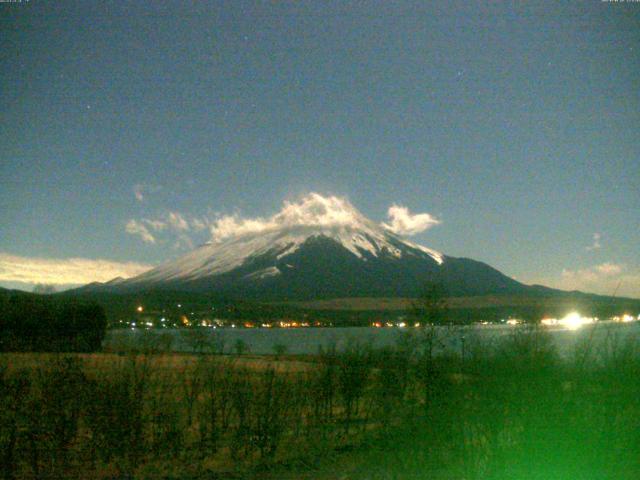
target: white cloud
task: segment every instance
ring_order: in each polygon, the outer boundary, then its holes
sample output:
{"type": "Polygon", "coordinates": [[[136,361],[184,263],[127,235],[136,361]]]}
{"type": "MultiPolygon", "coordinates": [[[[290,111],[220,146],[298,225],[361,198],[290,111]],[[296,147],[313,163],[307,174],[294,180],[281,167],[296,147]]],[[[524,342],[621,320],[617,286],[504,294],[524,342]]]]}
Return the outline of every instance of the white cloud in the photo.
{"type": "Polygon", "coordinates": [[[133,188],[134,193],[136,200],[140,202],[144,201],[143,186],[142,184],[135,184],[133,188]]]}
{"type": "Polygon", "coordinates": [[[244,219],[240,218],[236,215],[226,215],[215,220],[210,228],[212,239],[214,241],[219,242],[229,238],[243,236],[249,234],[254,234],[261,233],[278,228],[278,225],[273,220],[257,218],[255,219],[244,219]]]}
{"type": "Polygon", "coordinates": [[[129,220],[125,228],[126,232],[138,236],[146,243],[152,244],[165,241],[174,242],[174,248],[193,248],[194,240],[188,235],[206,230],[210,220],[204,217],[200,218],[188,216],[176,211],[168,211],[154,218],[143,218],[139,220],[133,219],[129,220]]]}
{"type": "MultiPolygon", "coordinates": [[[[198,233],[208,229],[212,241],[218,242],[247,235],[259,235],[281,230],[295,230],[300,232],[305,229],[337,229],[353,227],[377,228],[377,226],[361,214],[344,198],[311,193],[296,201],[284,201],[281,211],[269,217],[244,218],[237,214],[227,215],[220,215],[213,219],[186,215],[176,211],[168,211],[154,218],[144,218],[140,220],[130,220],[126,229],[128,233],[140,236],[145,243],[170,242],[176,249],[193,248],[194,238],[198,238],[198,233]]],[[[400,235],[413,235],[441,222],[427,213],[413,214],[405,207],[394,205],[389,210],[390,223],[382,226],[400,235]]]]}
{"type": "Polygon", "coordinates": [[[155,231],[162,231],[166,229],[167,225],[167,223],[163,221],[159,220],[152,220],[144,218],[141,220],[152,229],[155,231]]]}
{"type": "Polygon", "coordinates": [[[586,247],[586,250],[589,251],[596,250],[601,248],[601,244],[600,242],[601,238],[601,234],[597,232],[593,234],[593,242],[591,246],[586,247]]]}
{"type": "Polygon", "coordinates": [[[623,266],[621,265],[607,262],[596,266],[595,268],[599,274],[608,276],[611,275],[616,275],[620,274],[623,270],[623,266]]]}
{"type": "Polygon", "coordinates": [[[267,233],[275,230],[299,228],[338,228],[345,227],[368,221],[345,199],[334,196],[323,196],[316,193],[312,193],[302,198],[298,203],[285,201],[280,212],[268,218],[254,218],[244,219],[236,215],[225,215],[210,223],[211,236],[213,241],[219,242],[229,238],[253,234],[267,233]]]}
{"type": "Polygon", "coordinates": [[[388,216],[391,223],[381,223],[385,228],[399,235],[410,236],[422,232],[442,222],[428,213],[412,214],[408,208],[394,204],[388,210],[388,216]]]}
{"type": "Polygon", "coordinates": [[[0,281],[7,282],[17,282],[29,284],[67,285],[72,284],[85,284],[95,281],[104,282],[117,277],[129,278],[148,270],[153,266],[134,262],[118,262],[101,259],[71,258],[67,259],[57,259],[30,257],[23,257],[0,252],[0,281]]]}
{"type": "Polygon", "coordinates": [[[177,231],[188,231],[190,228],[188,221],[178,212],[169,212],[167,217],[167,221],[172,228],[177,231]]]}
{"type": "MultiPolygon", "coordinates": [[[[346,199],[335,196],[325,196],[315,193],[310,193],[298,202],[291,202],[285,201],[280,212],[268,218],[242,218],[238,215],[224,215],[209,223],[213,242],[219,242],[229,238],[266,233],[283,229],[318,228],[331,229],[362,225],[371,226],[371,222],[356,210],[346,199]]],[[[394,205],[389,210],[390,224],[381,224],[386,228],[395,233],[403,235],[413,235],[441,222],[427,213],[417,214],[411,214],[407,208],[394,205]]]]}
{"type": "Polygon", "coordinates": [[[625,265],[607,262],[587,268],[573,270],[567,269],[562,271],[560,279],[557,281],[548,282],[552,285],[567,290],[577,290],[605,295],[613,295],[640,298],[640,271],[628,269],[625,265]]]}
{"type": "Polygon", "coordinates": [[[139,222],[133,219],[128,221],[125,227],[126,232],[130,234],[140,236],[143,242],[152,244],[156,243],[156,239],[149,231],[146,226],[139,222]]]}
{"type": "Polygon", "coordinates": [[[145,200],[147,193],[151,193],[156,192],[162,188],[158,185],[154,185],[143,183],[138,183],[133,186],[133,192],[135,197],[137,201],[142,202],[145,200]]]}
{"type": "Polygon", "coordinates": [[[207,228],[207,221],[205,220],[200,219],[196,218],[192,218],[190,223],[191,227],[196,231],[201,231],[207,228]]]}

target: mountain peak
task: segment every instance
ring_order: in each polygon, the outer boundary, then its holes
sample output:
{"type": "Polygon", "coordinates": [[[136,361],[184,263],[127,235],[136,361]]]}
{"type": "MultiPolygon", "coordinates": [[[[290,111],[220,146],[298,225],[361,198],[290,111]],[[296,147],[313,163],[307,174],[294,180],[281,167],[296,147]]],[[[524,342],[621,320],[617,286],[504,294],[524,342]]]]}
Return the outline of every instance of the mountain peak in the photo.
{"type": "MultiPolygon", "coordinates": [[[[443,263],[445,257],[438,252],[402,239],[388,228],[369,219],[361,213],[345,198],[310,193],[297,202],[285,201],[280,212],[268,218],[242,219],[235,215],[218,218],[212,227],[212,241],[175,260],[162,265],[131,280],[129,284],[192,281],[218,276],[239,269],[246,270],[254,260],[261,257],[260,270],[267,268],[271,274],[277,274],[276,263],[296,252],[311,239],[322,237],[331,240],[358,259],[365,262],[372,258],[400,258],[407,255],[424,257],[439,265],[443,263]]],[[[254,278],[252,270],[247,272],[249,278],[254,278]]]]}

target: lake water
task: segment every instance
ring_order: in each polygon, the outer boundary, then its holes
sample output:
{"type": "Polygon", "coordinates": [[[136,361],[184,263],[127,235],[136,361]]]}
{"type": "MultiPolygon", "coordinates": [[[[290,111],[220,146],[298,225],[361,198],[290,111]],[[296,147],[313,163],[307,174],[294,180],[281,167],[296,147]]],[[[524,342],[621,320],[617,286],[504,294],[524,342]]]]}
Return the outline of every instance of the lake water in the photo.
{"type": "MultiPolygon", "coordinates": [[[[202,329],[196,334],[188,330],[175,329],[157,330],[112,330],[107,333],[104,344],[106,348],[116,349],[133,346],[139,348],[161,335],[171,336],[171,350],[185,352],[194,351],[193,336],[199,336],[203,343],[224,345],[224,352],[229,353],[234,352],[234,347],[240,340],[246,347],[246,352],[254,354],[272,354],[280,347],[290,354],[313,354],[318,352],[319,348],[328,348],[334,345],[340,351],[353,342],[370,343],[375,347],[393,346],[401,335],[411,332],[417,333],[419,329],[407,328],[386,328],[349,327],[345,328],[306,328],[272,329],[265,328],[245,329],[232,328],[202,329]]],[[[562,355],[569,356],[575,351],[576,346],[588,341],[596,350],[614,342],[624,342],[632,339],[640,341],[640,322],[620,323],[601,322],[594,325],[588,325],[575,330],[553,327],[545,327],[562,355]]],[[[504,325],[484,325],[464,327],[437,327],[443,345],[455,351],[461,351],[475,341],[486,343],[495,342],[506,335],[514,334],[519,327],[504,325]]]]}

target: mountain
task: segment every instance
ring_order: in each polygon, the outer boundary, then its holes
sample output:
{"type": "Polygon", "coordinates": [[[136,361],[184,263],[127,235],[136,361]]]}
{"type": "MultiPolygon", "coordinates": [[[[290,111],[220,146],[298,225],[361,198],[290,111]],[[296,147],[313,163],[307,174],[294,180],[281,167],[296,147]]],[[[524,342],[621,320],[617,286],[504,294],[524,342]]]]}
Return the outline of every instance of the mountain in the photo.
{"type": "Polygon", "coordinates": [[[389,225],[375,223],[364,216],[345,199],[310,194],[298,203],[286,203],[282,211],[269,219],[238,221],[233,218],[218,222],[213,240],[187,254],[133,278],[86,286],[83,290],[116,292],[169,291],[203,292],[257,300],[297,300],[348,297],[416,297],[428,282],[442,283],[452,296],[525,293],[533,288],[522,284],[484,263],[464,258],[455,258],[409,241],[394,233],[389,225]]]}

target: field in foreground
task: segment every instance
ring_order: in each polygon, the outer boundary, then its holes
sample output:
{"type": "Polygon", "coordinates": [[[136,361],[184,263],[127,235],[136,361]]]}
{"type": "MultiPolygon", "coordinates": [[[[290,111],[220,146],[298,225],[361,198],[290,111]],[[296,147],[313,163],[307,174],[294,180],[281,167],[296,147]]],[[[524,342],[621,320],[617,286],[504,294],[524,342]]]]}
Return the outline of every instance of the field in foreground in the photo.
{"type": "Polygon", "coordinates": [[[355,342],[342,352],[328,350],[315,356],[292,358],[128,353],[124,355],[99,354],[87,355],[10,354],[0,355],[0,430],[1,474],[6,478],[244,478],[461,479],[638,478],[640,474],[640,352],[636,339],[611,336],[596,347],[582,343],[570,360],[560,360],[545,331],[523,327],[495,345],[469,342],[464,360],[456,353],[433,355],[443,333],[431,328],[403,336],[394,347],[377,350],[355,342]]]}

